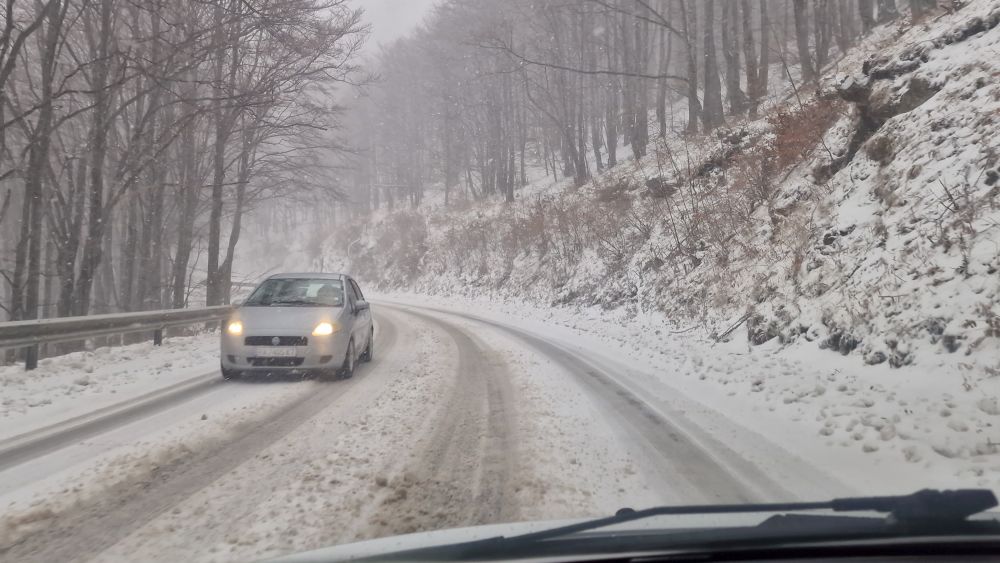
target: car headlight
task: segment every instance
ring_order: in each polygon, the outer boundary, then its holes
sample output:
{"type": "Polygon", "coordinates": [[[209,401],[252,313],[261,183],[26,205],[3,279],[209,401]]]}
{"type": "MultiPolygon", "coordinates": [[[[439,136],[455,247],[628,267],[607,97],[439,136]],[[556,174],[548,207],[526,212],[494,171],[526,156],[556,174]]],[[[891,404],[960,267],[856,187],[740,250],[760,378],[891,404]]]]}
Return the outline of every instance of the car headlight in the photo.
{"type": "Polygon", "coordinates": [[[321,336],[330,335],[339,330],[339,326],[335,325],[337,323],[321,322],[313,329],[312,335],[317,336],[321,336]]]}
{"type": "Polygon", "coordinates": [[[232,335],[241,335],[243,332],[243,324],[239,321],[231,321],[227,326],[227,332],[232,335]]]}

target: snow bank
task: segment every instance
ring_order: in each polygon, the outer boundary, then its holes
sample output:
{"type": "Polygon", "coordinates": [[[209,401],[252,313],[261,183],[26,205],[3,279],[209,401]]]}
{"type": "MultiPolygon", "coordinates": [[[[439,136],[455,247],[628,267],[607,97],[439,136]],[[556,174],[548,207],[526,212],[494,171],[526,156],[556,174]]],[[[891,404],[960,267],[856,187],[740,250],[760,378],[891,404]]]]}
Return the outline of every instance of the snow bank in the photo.
{"type": "Polygon", "coordinates": [[[103,347],[40,360],[37,370],[25,371],[22,365],[0,366],[0,440],[102,408],[210,372],[218,363],[218,336],[214,334],[197,335],[165,338],[162,346],[155,346],[150,342],[118,347],[103,347]]]}

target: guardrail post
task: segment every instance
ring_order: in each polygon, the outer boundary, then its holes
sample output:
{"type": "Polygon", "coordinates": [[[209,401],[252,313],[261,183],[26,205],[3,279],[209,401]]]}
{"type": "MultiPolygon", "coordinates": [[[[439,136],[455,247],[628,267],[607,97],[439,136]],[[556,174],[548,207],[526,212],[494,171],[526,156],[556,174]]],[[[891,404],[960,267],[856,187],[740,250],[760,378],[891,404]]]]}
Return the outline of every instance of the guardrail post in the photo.
{"type": "Polygon", "coordinates": [[[163,339],[163,328],[159,328],[154,330],[153,337],[153,343],[156,347],[162,345],[163,339]]]}
{"type": "Polygon", "coordinates": [[[25,370],[32,370],[36,369],[38,364],[39,346],[37,344],[29,346],[25,350],[25,370]]]}

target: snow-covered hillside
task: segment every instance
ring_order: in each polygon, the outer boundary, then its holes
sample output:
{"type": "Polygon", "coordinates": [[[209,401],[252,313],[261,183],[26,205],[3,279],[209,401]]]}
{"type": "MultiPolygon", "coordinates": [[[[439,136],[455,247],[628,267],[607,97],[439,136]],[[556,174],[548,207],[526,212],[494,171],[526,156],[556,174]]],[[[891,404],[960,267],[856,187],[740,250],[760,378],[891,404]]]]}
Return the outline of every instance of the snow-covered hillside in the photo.
{"type": "Polygon", "coordinates": [[[430,204],[340,223],[326,242],[303,250],[294,261],[340,265],[381,288],[436,293],[494,294],[546,304],[576,304],[662,311],[680,326],[696,322],[706,334],[722,335],[744,320],[732,335],[746,334],[753,343],[807,341],[818,347],[856,354],[869,364],[918,365],[937,354],[949,354],[981,376],[996,374],[998,278],[1000,244],[996,120],[1000,107],[998,6],[981,0],[913,27],[904,22],[878,29],[827,72],[818,89],[800,90],[755,122],[732,122],[709,139],[668,138],[641,162],[627,161],[578,189],[544,180],[527,187],[514,204],[472,203],[456,208],[430,204]]]}

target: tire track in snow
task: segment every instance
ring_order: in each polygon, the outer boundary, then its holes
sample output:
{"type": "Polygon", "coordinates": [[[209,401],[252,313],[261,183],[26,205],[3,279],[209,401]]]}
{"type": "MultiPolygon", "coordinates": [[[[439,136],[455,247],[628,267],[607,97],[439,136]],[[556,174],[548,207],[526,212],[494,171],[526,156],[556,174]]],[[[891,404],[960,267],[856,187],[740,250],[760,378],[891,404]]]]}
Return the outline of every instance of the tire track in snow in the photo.
{"type": "Polygon", "coordinates": [[[10,468],[30,461],[51,452],[137,420],[149,417],[157,413],[211,391],[224,383],[217,370],[207,373],[108,407],[46,427],[0,441],[0,472],[10,468]]]}
{"type": "MultiPolygon", "coordinates": [[[[92,501],[55,516],[49,524],[40,530],[17,540],[13,545],[0,546],[0,559],[19,561],[85,561],[94,557],[120,540],[207,486],[258,452],[286,436],[363,381],[357,375],[354,379],[332,383],[305,382],[316,389],[283,406],[270,419],[243,424],[223,441],[218,441],[215,447],[208,447],[192,452],[154,470],[152,474],[120,483],[92,501]]],[[[390,323],[378,323],[377,349],[391,349],[396,339],[396,330],[390,323]]],[[[377,355],[364,371],[373,371],[381,361],[377,355]]],[[[233,386],[242,384],[234,381],[233,386]]]]}
{"type": "Polygon", "coordinates": [[[431,433],[413,462],[407,464],[402,482],[394,484],[395,492],[383,501],[373,520],[386,533],[399,533],[501,522],[515,520],[518,512],[510,486],[514,466],[512,390],[505,366],[497,354],[485,348],[463,328],[411,309],[386,306],[439,328],[453,340],[458,350],[458,366],[449,395],[430,423],[431,433]]]}

